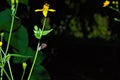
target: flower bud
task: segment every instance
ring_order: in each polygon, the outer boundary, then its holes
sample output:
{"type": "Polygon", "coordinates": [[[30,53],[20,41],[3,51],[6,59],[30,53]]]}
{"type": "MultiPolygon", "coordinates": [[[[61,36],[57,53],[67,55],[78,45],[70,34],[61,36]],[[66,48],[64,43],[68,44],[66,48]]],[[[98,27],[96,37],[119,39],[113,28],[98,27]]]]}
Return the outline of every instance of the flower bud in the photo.
{"type": "Polygon", "coordinates": [[[3,37],[4,35],[3,31],[0,35],[3,37]]]}
{"type": "Polygon", "coordinates": [[[23,69],[25,70],[27,66],[27,64],[28,63],[24,62],[22,64],[23,69]]]}
{"type": "Polygon", "coordinates": [[[16,4],[18,4],[18,2],[20,1],[16,0],[16,4]]]}

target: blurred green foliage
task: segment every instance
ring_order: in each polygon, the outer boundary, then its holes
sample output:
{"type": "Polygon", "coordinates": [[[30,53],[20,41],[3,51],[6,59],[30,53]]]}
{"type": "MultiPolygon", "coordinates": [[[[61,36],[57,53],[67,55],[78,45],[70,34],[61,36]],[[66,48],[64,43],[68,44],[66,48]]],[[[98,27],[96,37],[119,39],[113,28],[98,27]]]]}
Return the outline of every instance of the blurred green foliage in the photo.
{"type": "MultiPolygon", "coordinates": [[[[88,22],[90,21],[86,20],[85,19],[85,24],[84,29],[85,27],[86,31],[88,34],[86,35],[88,39],[92,39],[99,38],[106,40],[110,40],[111,38],[111,31],[109,30],[108,21],[109,16],[108,18],[108,16],[104,16],[104,17],[100,14],[96,13],[95,15],[94,13],[95,24],[92,25],[92,27],[88,25],[88,22]]],[[[72,36],[76,38],[80,38],[80,39],[84,38],[84,34],[85,35],[82,28],[83,28],[82,25],[82,24],[79,18],[75,16],[69,16],[68,18],[67,16],[65,20],[61,20],[60,25],[58,31],[57,31],[53,34],[57,35],[60,34],[64,33],[63,34],[72,36]],[[68,29],[70,30],[67,30],[68,29]]]]}
{"type": "Polygon", "coordinates": [[[89,1],[84,0],[76,1],[69,0],[65,0],[65,3],[68,8],[67,10],[68,10],[66,14],[66,16],[64,16],[64,19],[61,19],[59,25],[54,24],[54,27],[58,27],[59,28],[54,31],[54,35],[64,35],[71,36],[75,38],[84,39],[86,37],[88,40],[93,39],[97,39],[108,40],[106,41],[113,39],[114,36],[115,38],[115,35],[112,35],[112,30],[111,30],[109,25],[110,20],[110,16],[108,15],[104,15],[104,16],[102,15],[106,12],[99,12],[104,10],[102,10],[102,6],[103,5],[99,6],[99,8],[97,4],[89,5],[87,4],[90,4],[89,1]],[[101,10],[97,10],[100,8],[101,10]]]}
{"type": "Polygon", "coordinates": [[[111,33],[108,29],[108,16],[103,17],[99,14],[94,14],[94,18],[97,24],[98,25],[93,25],[93,31],[89,33],[91,34],[88,35],[89,38],[101,38],[106,40],[110,40],[111,38],[111,33]]]}

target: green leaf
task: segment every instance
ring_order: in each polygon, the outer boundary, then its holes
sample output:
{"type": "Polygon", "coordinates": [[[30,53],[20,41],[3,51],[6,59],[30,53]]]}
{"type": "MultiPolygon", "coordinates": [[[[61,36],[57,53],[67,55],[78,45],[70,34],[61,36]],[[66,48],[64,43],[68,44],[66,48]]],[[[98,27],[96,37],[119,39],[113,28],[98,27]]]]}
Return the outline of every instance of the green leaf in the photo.
{"type": "Polygon", "coordinates": [[[53,29],[49,29],[51,30],[44,30],[42,33],[43,37],[44,36],[50,33],[53,29]]]}
{"type": "MultiPolygon", "coordinates": [[[[10,45],[21,53],[24,53],[28,45],[28,35],[27,31],[25,27],[21,25],[21,27],[20,28],[16,30],[17,31],[13,33],[11,39],[10,45]]],[[[4,35],[6,42],[8,39],[9,33],[5,33],[4,35]]]]}
{"type": "MultiPolygon", "coordinates": [[[[27,31],[25,27],[21,25],[21,27],[15,31],[12,35],[10,45],[10,47],[11,45],[14,50],[14,53],[19,53],[20,55],[24,55],[28,56],[30,55],[26,55],[26,51],[28,46],[28,35],[27,31]],[[15,52],[15,50],[16,50],[16,51],[15,52]]],[[[19,62],[17,63],[27,60],[27,58],[25,59],[21,58],[23,59],[20,58],[16,58],[19,59],[14,62],[19,62]]],[[[5,33],[4,36],[5,41],[9,40],[8,39],[8,37],[9,33],[5,33]]]]}
{"type": "Polygon", "coordinates": [[[27,58],[18,57],[14,57],[13,60],[14,63],[19,63],[26,62],[29,58],[33,58],[33,57],[35,53],[35,52],[31,47],[27,47],[27,50],[26,48],[25,53],[18,53],[18,51],[14,50],[13,49],[14,52],[24,56],[27,58]]]}
{"type": "MultiPolygon", "coordinates": [[[[11,23],[11,10],[9,9],[7,9],[1,12],[0,13],[0,31],[2,31],[9,32],[11,23]]],[[[21,23],[19,19],[15,19],[14,28],[13,26],[13,31],[17,29],[20,25],[21,23]]]]}
{"type": "MultiPolygon", "coordinates": [[[[30,59],[32,63],[35,55],[35,51],[30,47],[28,47],[25,52],[26,53],[18,53],[15,49],[14,52],[24,56],[31,56],[29,57],[24,58],[18,57],[14,57],[13,59],[14,63],[20,63],[25,62],[29,59],[30,59]]],[[[44,58],[45,60],[46,55],[41,52],[39,52],[36,62],[35,66],[36,65],[37,65],[43,62],[44,58]]]]}
{"type": "Polygon", "coordinates": [[[34,67],[34,72],[33,72],[30,80],[51,80],[50,77],[50,76],[47,71],[42,65],[39,65],[34,67]]]}
{"type": "MultiPolygon", "coordinates": [[[[42,63],[46,57],[46,55],[40,51],[38,54],[35,65],[38,65],[42,63]]],[[[34,56],[30,59],[31,61],[32,62],[33,62],[35,54],[35,51],[32,56],[34,56]]]]}
{"type": "Polygon", "coordinates": [[[47,30],[42,31],[40,28],[38,30],[38,25],[37,27],[35,24],[34,28],[33,32],[34,30],[34,35],[37,39],[41,39],[42,36],[43,35],[44,36],[50,33],[53,29],[47,30]],[[42,35],[41,35],[41,34],[42,34],[42,35]]]}
{"type": "Polygon", "coordinates": [[[41,39],[41,38],[40,34],[36,33],[38,34],[34,34],[34,35],[37,39],[41,39]]]}
{"type": "Polygon", "coordinates": [[[40,28],[38,30],[36,26],[36,30],[32,30],[34,31],[34,35],[37,39],[41,39],[41,34],[42,32],[40,28]]]}

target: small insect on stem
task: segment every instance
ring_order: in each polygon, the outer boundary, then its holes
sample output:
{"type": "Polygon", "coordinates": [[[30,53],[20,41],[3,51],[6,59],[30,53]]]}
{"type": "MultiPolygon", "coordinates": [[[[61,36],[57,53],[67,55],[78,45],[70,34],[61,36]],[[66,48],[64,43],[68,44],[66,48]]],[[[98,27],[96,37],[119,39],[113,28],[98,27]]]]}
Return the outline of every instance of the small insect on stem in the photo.
{"type": "Polygon", "coordinates": [[[47,47],[47,44],[46,43],[42,43],[40,47],[38,48],[38,52],[39,51],[47,47]]]}

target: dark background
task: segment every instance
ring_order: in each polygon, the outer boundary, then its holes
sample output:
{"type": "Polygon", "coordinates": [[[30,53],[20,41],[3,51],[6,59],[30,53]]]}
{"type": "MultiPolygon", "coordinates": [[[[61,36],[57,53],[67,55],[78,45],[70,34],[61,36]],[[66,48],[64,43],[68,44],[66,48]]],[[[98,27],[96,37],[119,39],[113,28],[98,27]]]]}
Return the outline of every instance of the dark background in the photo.
{"type": "MultiPolygon", "coordinates": [[[[50,4],[50,8],[56,9],[56,11],[57,12],[48,14],[49,17],[51,21],[49,24],[53,26],[54,24],[58,27],[53,27],[54,30],[52,33],[46,37],[44,37],[41,41],[47,43],[48,47],[42,51],[46,54],[47,54],[47,57],[42,64],[47,70],[51,76],[52,80],[119,80],[120,78],[120,61],[119,63],[120,50],[119,52],[120,47],[119,42],[120,44],[120,23],[113,20],[114,17],[120,17],[120,15],[107,7],[105,8],[102,7],[104,0],[69,0],[70,2],[74,4],[74,8],[71,8],[67,5],[64,2],[68,0],[31,0],[29,2],[30,9],[29,11],[27,10],[25,5],[21,4],[19,6],[17,15],[22,19],[22,24],[25,25],[28,30],[29,36],[29,45],[34,47],[35,48],[36,48],[37,42],[33,35],[33,27],[35,24],[41,26],[40,24],[41,20],[42,14],[34,13],[34,10],[38,8],[42,8],[42,5],[46,2],[50,4]],[[103,16],[109,16],[109,28],[112,33],[111,36],[117,34],[117,38],[108,40],[107,41],[98,37],[99,38],[88,39],[87,36],[89,33],[86,32],[85,25],[85,20],[86,20],[90,21],[88,23],[91,28],[94,23],[95,25],[95,21],[93,17],[95,13],[99,13],[103,16]],[[65,20],[67,15],[72,15],[73,17],[77,17],[79,18],[81,23],[82,23],[82,30],[84,34],[83,38],[75,38],[75,37],[68,34],[70,30],[69,29],[68,25],[62,25],[60,22],[61,20],[65,20]],[[61,26],[65,26],[65,31],[64,29],[63,33],[59,32],[59,27],[61,26]],[[55,30],[58,30],[58,34],[54,35],[55,30]]],[[[5,6],[8,4],[2,4],[2,6],[5,5],[5,6]]],[[[4,8],[1,7],[1,10],[5,9],[4,8]]]]}

